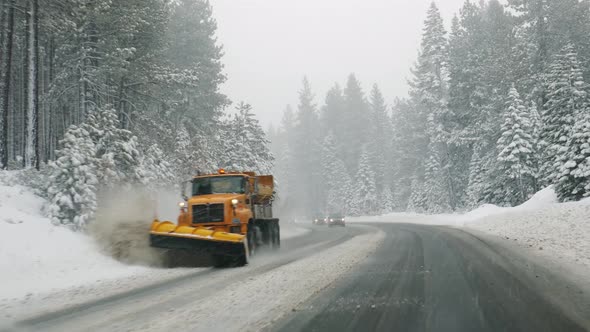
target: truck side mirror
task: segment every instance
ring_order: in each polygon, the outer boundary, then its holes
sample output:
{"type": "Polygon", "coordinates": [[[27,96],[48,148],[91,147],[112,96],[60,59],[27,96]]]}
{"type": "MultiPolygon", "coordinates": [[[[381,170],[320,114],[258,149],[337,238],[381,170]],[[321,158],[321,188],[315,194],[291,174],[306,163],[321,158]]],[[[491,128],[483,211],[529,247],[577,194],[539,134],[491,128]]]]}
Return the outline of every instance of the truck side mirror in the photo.
{"type": "Polygon", "coordinates": [[[181,196],[186,202],[189,199],[186,192],[188,184],[192,182],[190,181],[186,181],[181,183],[181,196]]]}

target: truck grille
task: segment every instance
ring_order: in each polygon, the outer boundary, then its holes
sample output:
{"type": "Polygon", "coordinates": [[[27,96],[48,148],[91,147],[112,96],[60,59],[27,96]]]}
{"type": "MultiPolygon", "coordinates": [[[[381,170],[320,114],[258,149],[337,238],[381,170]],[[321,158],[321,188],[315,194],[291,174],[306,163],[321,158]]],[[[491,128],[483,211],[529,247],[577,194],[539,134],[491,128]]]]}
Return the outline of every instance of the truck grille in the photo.
{"type": "Polygon", "coordinates": [[[193,218],[192,222],[195,223],[224,222],[224,204],[202,204],[200,205],[193,205],[193,218]]]}

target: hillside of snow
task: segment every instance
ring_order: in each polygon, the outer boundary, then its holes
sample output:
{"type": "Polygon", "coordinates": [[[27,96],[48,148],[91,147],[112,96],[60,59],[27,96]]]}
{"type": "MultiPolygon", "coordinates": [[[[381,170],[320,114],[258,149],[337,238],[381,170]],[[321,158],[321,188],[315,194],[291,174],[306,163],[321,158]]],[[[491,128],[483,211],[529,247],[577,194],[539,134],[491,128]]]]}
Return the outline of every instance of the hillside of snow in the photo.
{"type": "Polygon", "coordinates": [[[43,214],[44,200],[34,194],[27,188],[20,186],[8,186],[0,185],[0,271],[0,299],[21,298],[40,292],[51,292],[59,289],[74,287],[94,282],[126,277],[148,271],[146,267],[125,265],[101,253],[93,239],[86,235],[73,232],[66,228],[54,226],[43,214]]]}

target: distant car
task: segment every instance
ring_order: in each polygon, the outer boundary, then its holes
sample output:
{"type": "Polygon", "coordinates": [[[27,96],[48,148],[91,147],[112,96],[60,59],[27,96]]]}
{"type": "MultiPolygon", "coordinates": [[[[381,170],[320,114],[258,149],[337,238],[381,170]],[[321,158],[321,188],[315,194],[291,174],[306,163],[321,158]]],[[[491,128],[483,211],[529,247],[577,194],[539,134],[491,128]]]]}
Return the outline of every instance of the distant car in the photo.
{"type": "Polygon", "coordinates": [[[313,225],[326,225],[328,221],[328,218],[324,216],[318,215],[316,215],[312,220],[313,225]]]}
{"type": "Polygon", "coordinates": [[[337,214],[333,214],[328,216],[327,222],[328,226],[340,226],[345,227],[345,218],[343,215],[337,214]]]}

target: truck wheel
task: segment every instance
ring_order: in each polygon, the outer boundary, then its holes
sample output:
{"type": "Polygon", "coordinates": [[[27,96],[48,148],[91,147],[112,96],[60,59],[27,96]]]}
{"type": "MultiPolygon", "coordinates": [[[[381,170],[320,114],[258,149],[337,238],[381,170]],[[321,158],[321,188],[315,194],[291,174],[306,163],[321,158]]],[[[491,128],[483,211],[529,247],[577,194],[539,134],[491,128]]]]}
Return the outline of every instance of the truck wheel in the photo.
{"type": "Polygon", "coordinates": [[[256,233],[254,227],[252,223],[251,222],[248,226],[247,235],[247,242],[249,250],[249,254],[252,255],[254,254],[257,248],[257,244],[256,233]]]}
{"type": "Polygon", "coordinates": [[[280,227],[278,223],[274,223],[272,227],[273,231],[273,238],[272,245],[274,249],[279,249],[280,247],[280,227]]]}
{"type": "Polygon", "coordinates": [[[259,247],[264,245],[264,240],[263,233],[260,227],[258,226],[254,226],[254,232],[255,236],[256,246],[259,247]]]}

